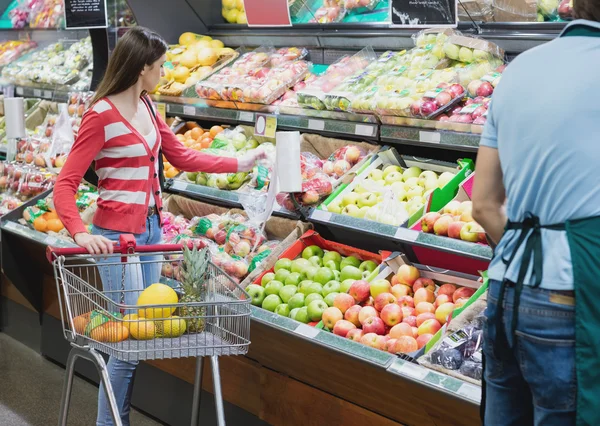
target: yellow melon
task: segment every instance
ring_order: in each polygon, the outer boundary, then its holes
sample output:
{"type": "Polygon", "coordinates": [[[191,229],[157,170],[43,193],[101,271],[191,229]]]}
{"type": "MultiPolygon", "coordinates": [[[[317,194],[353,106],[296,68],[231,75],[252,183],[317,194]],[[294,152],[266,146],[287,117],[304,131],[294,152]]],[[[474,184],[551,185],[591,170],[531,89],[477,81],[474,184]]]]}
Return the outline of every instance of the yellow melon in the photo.
{"type": "Polygon", "coordinates": [[[193,68],[197,63],[197,53],[193,50],[189,50],[184,53],[181,56],[179,60],[180,64],[188,68],[193,68]]]}
{"type": "Polygon", "coordinates": [[[150,286],[143,291],[138,298],[137,303],[138,306],[147,305],[166,305],[168,306],[140,309],[138,311],[139,317],[150,319],[160,319],[170,317],[177,307],[171,306],[178,303],[178,297],[175,291],[170,287],[164,284],[156,283],[150,286]]]}
{"type": "Polygon", "coordinates": [[[214,49],[210,48],[205,48],[200,50],[197,56],[197,61],[199,65],[204,66],[211,66],[215,64],[218,58],[216,53],[214,49]]]}
{"type": "Polygon", "coordinates": [[[199,37],[199,36],[193,33],[189,32],[184,32],[186,33],[181,34],[179,38],[179,44],[181,45],[185,45],[185,46],[193,44],[199,37]]]}

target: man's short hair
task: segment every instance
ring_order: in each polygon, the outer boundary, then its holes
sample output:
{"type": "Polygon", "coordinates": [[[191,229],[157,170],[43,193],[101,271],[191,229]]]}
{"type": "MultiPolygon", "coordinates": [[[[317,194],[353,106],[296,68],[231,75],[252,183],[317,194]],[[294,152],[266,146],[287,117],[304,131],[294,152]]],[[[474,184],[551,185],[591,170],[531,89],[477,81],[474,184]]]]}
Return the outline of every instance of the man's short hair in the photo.
{"type": "Polygon", "coordinates": [[[600,22],[600,1],[596,0],[574,0],[573,2],[574,14],[575,19],[583,19],[600,22]]]}

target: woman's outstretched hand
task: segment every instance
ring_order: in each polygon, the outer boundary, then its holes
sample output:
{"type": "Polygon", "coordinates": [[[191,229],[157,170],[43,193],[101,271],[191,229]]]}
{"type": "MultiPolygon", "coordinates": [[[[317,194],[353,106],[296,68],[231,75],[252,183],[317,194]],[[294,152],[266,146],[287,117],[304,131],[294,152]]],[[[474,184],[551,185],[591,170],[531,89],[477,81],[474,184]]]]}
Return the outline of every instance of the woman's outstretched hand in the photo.
{"type": "Polygon", "coordinates": [[[114,242],[102,236],[98,235],[93,235],[86,233],[81,232],[76,234],[74,238],[75,243],[81,247],[86,249],[90,254],[113,254],[113,248],[114,242]]]}
{"type": "Polygon", "coordinates": [[[267,158],[267,155],[263,148],[260,147],[253,150],[249,151],[243,156],[238,159],[238,172],[247,172],[251,171],[257,161],[267,158]]]}

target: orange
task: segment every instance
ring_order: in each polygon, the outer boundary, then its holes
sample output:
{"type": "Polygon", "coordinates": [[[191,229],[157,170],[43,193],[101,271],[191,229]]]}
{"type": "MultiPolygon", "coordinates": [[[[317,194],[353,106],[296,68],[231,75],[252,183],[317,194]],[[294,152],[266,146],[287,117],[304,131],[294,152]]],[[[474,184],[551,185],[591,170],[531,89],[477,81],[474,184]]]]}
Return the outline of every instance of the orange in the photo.
{"type": "Polygon", "coordinates": [[[169,169],[173,167],[169,162],[164,162],[163,164],[164,168],[163,166],[164,170],[165,170],[169,169]]]}
{"type": "Polygon", "coordinates": [[[213,126],[210,130],[210,136],[213,138],[218,134],[222,132],[224,129],[220,126],[213,126]]]}
{"type": "Polygon", "coordinates": [[[185,123],[187,124],[186,125],[187,129],[191,130],[195,128],[200,128],[199,124],[193,121],[189,121],[185,123]]]}
{"type": "Polygon", "coordinates": [[[192,130],[189,130],[184,133],[184,137],[187,139],[190,139],[191,138],[191,134],[192,130]]]}
{"type": "Polygon", "coordinates": [[[176,137],[179,141],[183,142],[185,140],[185,136],[181,134],[177,134],[176,137]]]}
{"type": "Polygon", "coordinates": [[[190,148],[194,150],[197,150],[198,151],[202,149],[202,147],[201,143],[196,143],[190,146],[190,148]]]}
{"type": "Polygon", "coordinates": [[[88,313],[80,315],[74,318],[73,317],[73,321],[76,333],[83,335],[88,324],[90,320],[90,315],[92,314],[88,312],[88,313]]]}
{"type": "Polygon", "coordinates": [[[59,218],[56,212],[52,211],[51,211],[43,214],[43,218],[47,221],[53,219],[57,219],[59,218]]]}
{"type": "Polygon", "coordinates": [[[178,172],[175,168],[171,168],[171,169],[163,171],[166,178],[174,178],[178,173],[178,172]]]}
{"type": "Polygon", "coordinates": [[[201,140],[200,143],[203,149],[208,148],[209,148],[212,143],[212,139],[210,138],[205,138],[201,140]]]}
{"type": "Polygon", "coordinates": [[[195,140],[197,139],[204,133],[202,129],[198,127],[191,130],[191,138],[195,140]]]}
{"type": "Polygon", "coordinates": [[[49,231],[57,232],[58,233],[65,227],[59,219],[51,219],[47,221],[47,227],[49,231]]]}
{"type": "Polygon", "coordinates": [[[47,227],[47,222],[43,217],[39,217],[34,220],[33,225],[34,229],[41,232],[46,232],[48,228],[47,227]]]}

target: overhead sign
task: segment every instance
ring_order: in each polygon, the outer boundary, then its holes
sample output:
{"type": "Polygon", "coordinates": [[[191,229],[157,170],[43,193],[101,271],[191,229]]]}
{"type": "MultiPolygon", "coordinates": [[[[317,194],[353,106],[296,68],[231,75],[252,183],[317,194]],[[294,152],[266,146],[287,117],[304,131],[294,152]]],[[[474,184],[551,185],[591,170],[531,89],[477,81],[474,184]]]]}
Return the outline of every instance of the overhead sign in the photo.
{"type": "Polygon", "coordinates": [[[106,0],[65,0],[65,23],[66,29],[82,29],[105,28],[108,26],[106,0]]]}
{"type": "Polygon", "coordinates": [[[413,28],[450,27],[456,27],[458,23],[457,14],[458,0],[390,0],[390,13],[392,25],[396,27],[413,28]]]}
{"type": "Polygon", "coordinates": [[[248,24],[249,27],[292,26],[288,4],[288,0],[243,0],[248,24]]]}

